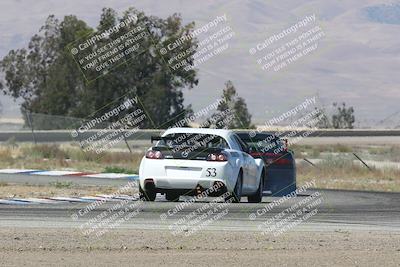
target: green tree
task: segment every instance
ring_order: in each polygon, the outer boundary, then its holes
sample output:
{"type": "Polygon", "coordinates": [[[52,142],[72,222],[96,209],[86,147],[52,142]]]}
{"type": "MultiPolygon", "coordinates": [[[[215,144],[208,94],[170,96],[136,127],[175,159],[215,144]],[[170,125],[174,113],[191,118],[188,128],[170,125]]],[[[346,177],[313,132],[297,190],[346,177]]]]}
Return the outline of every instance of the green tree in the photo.
{"type": "Polygon", "coordinates": [[[250,129],[255,127],[251,122],[251,115],[248,110],[244,99],[237,94],[236,89],[231,81],[226,81],[223,91],[221,99],[223,100],[218,106],[216,112],[209,117],[204,125],[207,127],[213,128],[240,129],[250,129]]]}
{"type": "MultiPolygon", "coordinates": [[[[138,20],[135,24],[123,30],[127,32],[140,24],[145,25],[149,33],[140,44],[147,49],[134,58],[92,82],[87,83],[78,66],[67,47],[71,43],[84,38],[95,31],[83,21],[72,15],[64,17],[61,22],[51,14],[40,29],[38,34],[33,35],[27,48],[12,50],[0,61],[0,69],[4,74],[4,79],[0,84],[0,89],[15,98],[23,98],[21,109],[36,113],[41,113],[85,118],[101,116],[104,112],[104,108],[112,103],[119,104],[129,98],[138,97],[151,120],[146,120],[142,127],[162,127],[165,122],[174,123],[191,111],[190,107],[184,107],[182,88],[192,88],[198,83],[196,70],[180,70],[172,71],[165,61],[175,56],[180,51],[169,51],[165,56],[155,52],[160,45],[171,42],[191,32],[194,27],[194,23],[183,25],[180,15],[174,14],[166,19],[146,15],[133,8],[126,10],[121,17],[112,9],[104,7],[96,30],[100,32],[113,26],[130,17],[136,16],[138,20]]],[[[192,47],[194,51],[198,42],[194,38],[183,41],[182,48],[192,47]]],[[[192,64],[192,58],[187,61],[192,64]]]]}
{"type": "Polygon", "coordinates": [[[346,104],[344,102],[340,105],[333,103],[332,106],[336,113],[332,114],[330,119],[325,110],[325,109],[316,109],[317,112],[313,119],[319,119],[316,126],[319,128],[323,128],[346,129],[353,129],[355,120],[354,111],[354,107],[346,107],[346,104]]]}
{"type": "Polygon", "coordinates": [[[345,103],[343,102],[341,106],[336,103],[333,103],[333,107],[337,108],[337,113],[332,115],[332,122],[333,128],[338,129],[353,129],[353,125],[355,121],[354,111],[353,107],[349,107],[347,108],[345,103]]]}
{"type": "Polygon", "coordinates": [[[323,129],[330,128],[332,127],[328,116],[326,113],[325,109],[323,109],[315,108],[316,113],[313,118],[316,122],[317,121],[315,125],[318,128],[323,129]]]}

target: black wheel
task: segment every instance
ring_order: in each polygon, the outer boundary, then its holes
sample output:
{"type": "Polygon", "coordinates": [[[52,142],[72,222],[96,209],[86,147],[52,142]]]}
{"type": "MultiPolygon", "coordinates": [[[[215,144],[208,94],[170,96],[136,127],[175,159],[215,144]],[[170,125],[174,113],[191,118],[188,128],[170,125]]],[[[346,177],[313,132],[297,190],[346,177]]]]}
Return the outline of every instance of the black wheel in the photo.
{"type": "Polygon", "coordinates": [[[178,202],[179,200],[180,195],[175,192],[171,191],[172,192],[166,192],[165,195],[166,200],[173,202],[178,202]]]}
{"type": "Polygon", "coordinates": [[[225,200],[225,201],[229,201],[233,203],[239,203],[241,199],[242,191],[243,178],[243,174],[242,171],[240,171],[238,176],[236,184],[234,190],[230,194],[225,200]]]}
{"type": "Polygon", "coordinates": [[[263,195],[264,177],[264,170],[261,175],[260,180],[259,186],[257,192],[253,195],[248,196],[248,202],[251,203],[260,203],[262,200],[263,195]]]}
{"type": "Polygon", "coordinates": [[[141,200],[148,201],[154,201],[156,197],[156,193],[155,190],[143,190],[140,185],[139,183],[139,195],[141,200]]]}

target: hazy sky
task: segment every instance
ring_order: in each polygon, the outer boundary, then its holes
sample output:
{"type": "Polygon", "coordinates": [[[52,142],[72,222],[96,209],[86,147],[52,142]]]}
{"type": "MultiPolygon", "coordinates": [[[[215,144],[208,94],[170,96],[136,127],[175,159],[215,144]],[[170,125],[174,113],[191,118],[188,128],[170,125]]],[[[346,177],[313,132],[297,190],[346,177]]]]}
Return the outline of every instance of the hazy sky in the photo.
{"type": "MultiPolygon", "coordinates": [[[[389,1],[362,1],[354,0],[344,1],[322,0],[318,1],[294,0],[266,1],[193,1],[174,0],[170,1],[116,1],[94,0],[81,1],[33,0],[22,0],[18,1],[2,0],[0,4],[0,56],[3,57],[11,49],[26,47],[29,38],[36,33],[49,14],[54,14],[59,18],[72,13],[92,26],[96,27],[102,7],[111,7],[120,12],[132,6],[151,14],[164,18],[175,12],[181,13],[185,22],[195,21],[197,26],[201,26],[216,18],[225,14],[228,20],[223,24],[230,27],[235,36],[228,40],[228,48],[199,66],[199,85],[191,90],[184,90],[186,104],[191,103],[196,110],[213,102],[220,95],[225,81],[232,80],[239,92],[245,99],[256,122],[261,123],[273,113],[277,113],[287,110],[310,96],[318,95],[322,104],[327,105],[335,101],[343,101],[355,107],[357,117],[362,124],[375,123],[400,110],[400,92],[399,88],[400,50],[400,14],[391,12],[390,8],[381,8],[383,3],[393,3],[389,1]],[[323,36],[309,45],[315,47],[279,71],[265,70],[257,61],[271,52],[309,30],[318,26],[323,36]],[[299,27],[295,33],[290,33],[266,48],[259,49],[254,56],[249,53],[249,49],[260,47],[269,38],[278,34],[294,25],[302,19],[314,15],[316,20],[303,28],[299,27]]],[[[17,116],[20,107],[2,95],[3,116],[17,116]]]]}

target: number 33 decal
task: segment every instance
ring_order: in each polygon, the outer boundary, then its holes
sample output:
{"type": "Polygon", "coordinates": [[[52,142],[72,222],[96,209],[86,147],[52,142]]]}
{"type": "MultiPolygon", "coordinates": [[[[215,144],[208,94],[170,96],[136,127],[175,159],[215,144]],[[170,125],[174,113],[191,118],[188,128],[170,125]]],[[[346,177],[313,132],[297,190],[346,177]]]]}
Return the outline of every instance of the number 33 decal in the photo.
{"type": "Polygon", "coordinates": [[[206,171],[206,177],[211,177],[209,176],[214,177],[218,174],[216,174],[216,169],[214,168],[207,168],[206,171]]]}

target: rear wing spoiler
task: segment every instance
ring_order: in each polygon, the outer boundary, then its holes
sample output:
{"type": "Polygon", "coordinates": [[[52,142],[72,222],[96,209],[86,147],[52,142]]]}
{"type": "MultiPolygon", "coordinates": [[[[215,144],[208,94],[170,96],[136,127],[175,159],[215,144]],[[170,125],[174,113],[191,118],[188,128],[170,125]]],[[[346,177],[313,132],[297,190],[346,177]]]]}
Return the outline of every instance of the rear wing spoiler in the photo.
{"type": "Polygon", "coordinates": [[[151,136],[151,143],[153,143],[153,141],[168,140],[174,140],[174,137],[170,136],[172,137],[167,137],[155,136],[151,136]]]}

